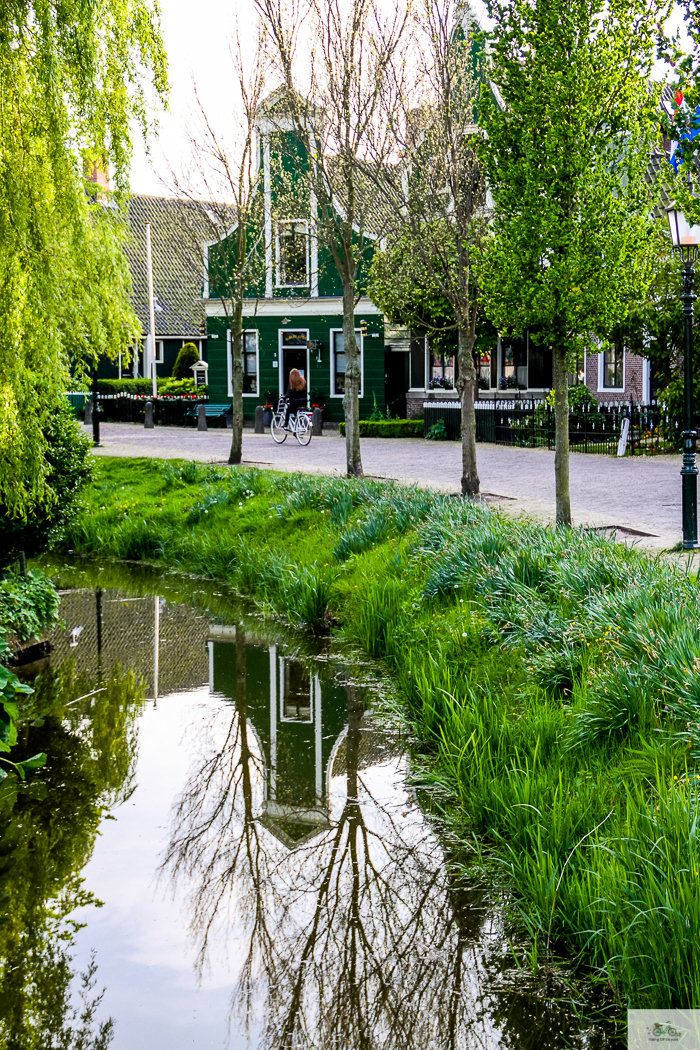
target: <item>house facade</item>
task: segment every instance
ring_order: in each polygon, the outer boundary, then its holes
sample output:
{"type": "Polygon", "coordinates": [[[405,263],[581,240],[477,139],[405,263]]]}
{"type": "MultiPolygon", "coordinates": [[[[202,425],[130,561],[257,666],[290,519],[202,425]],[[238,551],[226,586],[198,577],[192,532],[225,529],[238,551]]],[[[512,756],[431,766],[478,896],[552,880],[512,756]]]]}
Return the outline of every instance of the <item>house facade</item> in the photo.
{"type": "MultiPolygon", "coordinates": [[[[345,365],[343,334],[342,284],[329,250],[320,243],[313,207],[308,198],[308,163],[299,149],[290,122],[285,123],[280,92],[275,92],[260,106],[256,128],[258,181],[257,192],[260,196],[260,229],[249,231],[251,240],[260,242],[259,278],[252,281],[244,304],[243,367],[243,419],[253,419],[257,405],[274,405],[287,389],[290,370],[296,367],[306,379],[310,405],[321,405],[326,422],[338,423],[344,419],[345,365]],[[278,189],[282,169],[299,187],[297,210],[281,204],[278,189]],[[289,174],[288,158],[296,152],[298,159],[295,173],[289,174]]],[[[225,280],[217,276],[231,247],[222,240],[208,246],[205,297],[209,397],[212,402],[224,402],[232,397],[233,356],[225,280]]],[[[376,404],[381,411],[385,406],[385,334],[383,313],[364,295],[355,307],[355,331],[361,362],[360,416],[367,419],[376,404]]],[[[365,279],[371,260],[372,244],[364,251],[359,283],[365,279]]],[[[227,237],[232,238],[236,227],[231,228],[227,237]]]]}

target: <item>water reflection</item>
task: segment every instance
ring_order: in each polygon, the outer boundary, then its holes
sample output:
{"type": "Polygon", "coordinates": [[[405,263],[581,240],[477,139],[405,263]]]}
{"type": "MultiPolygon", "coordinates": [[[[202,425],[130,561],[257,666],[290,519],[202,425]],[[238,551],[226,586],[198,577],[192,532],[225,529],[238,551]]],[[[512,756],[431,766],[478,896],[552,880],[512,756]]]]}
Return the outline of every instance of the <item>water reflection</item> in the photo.
{"type": "Polygon", "coordinates": [[[62,930],[75,918],[88,924],[78,937],[93,1001],[100,985],[89,971],[89,948],[97,947],[97,962],[107,977],[107,994],[80,1046],[107,1046],[109,1013],[115,1016],[115,1045],[133,1050],[191,1045],[227,1046],[229,1024],[234,1045],[268,1050],[423,1050],[612,1048],[615,1044],[569,1013],[539,982],[516,973],[502,923],[479,889],[458,882],[407,781],[402,743],[371,713],[371,701],[339,654],[309,650],[307,642],[232,608],[214,588],[192,583],[193,601],[182,603],[172,581],[83,570],[63,580],[81,584],[62,595],[63,626],[52,635],[53,652],[37,679],[36,710],[24,728],[27,751],[48,750],[46,784],[56,804],[28,797],[0,818],[0,842],[7,843],[25,898],[0,939],[5,960],[0,995],[11,1005],[0,1022],[0,1048],[53,1045],[30,1038],[32,1030],[62,1033],[75,1005],[69,991],[75,968],[50,917],[59,915],[62,930]],[[98,924],[87,905],[93,887],[106,902],[98,924]],[[36,988],[57,988],[50,1006],[32,1001],[36,988]],[[28,811],[41,834],[23,838],[28,811]],[[201,999],[210,987],[223,990],[228,1006],[215,996],[201,999]],[[116,819],[96,832],[107,806],[116,819]],[[138,678],[147,697],[160,702],[141,705],[138,678]],[[74,704],[93,687],[105,691],[74,704]],[[191,952],[180,937],[180,929],[189,932],[191,952]]]}
{"type": "Polygon", "coordinates": [[[210,640],[212,689],[233,702],[217,713],[173,815],[172,835],[162,871],[177,885],[187,887],[190,929],[197,946],[199,971],[231,941],[245,945],[232,998],[232,1021],[247,1026],[262,1024],[261,1046],[288,1048],[436,1048],[559,1046],[561,1012],[550,1002],[549,1016],[540,1021],[512,996],[489,996],[487,977],[501,962],[508,945],[492,914],[481,907],[480,894],[453,887],[441,849],[404,781],[400,747],[365,714],[362,693],[338,666],[304,660],[239,628],[226,640],[210,640]]]}
{"type": "Polygon", "coordinates": [[[78,673],[72,661],[64,661],[58,670],[45,666],[42,675],[34,680],[36,692],[28,700],[16,750],[20,760],[43,749],[50,757],[42,776],[29,784],[3,782],[0,819],[0,1045],[18,1050],[59,1046],[99,1050],[109,1042],[112,1022],[94,1018],[102,997],[96,988],[95,963],[88,960],[77,1003],[71,989],[76,973],[70,956],[76,927],[72,917],[76,909],[94,903],[93,895],[84,887],[80,873],[92,854],[104,812],[122,803],[131,793],[137,753],[135,723],[143,691],[131,673],[116,669],[100,678],[78,673]]]}

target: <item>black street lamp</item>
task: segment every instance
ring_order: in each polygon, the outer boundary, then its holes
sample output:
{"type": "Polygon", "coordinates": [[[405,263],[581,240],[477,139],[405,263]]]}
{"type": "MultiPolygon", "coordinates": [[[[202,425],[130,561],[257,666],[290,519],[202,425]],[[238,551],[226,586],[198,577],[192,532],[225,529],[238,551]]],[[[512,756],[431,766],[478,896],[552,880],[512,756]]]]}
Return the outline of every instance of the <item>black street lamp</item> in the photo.
{"type": "Polygon", "coordinates": [[[698,469],[696,465],[696,445],[697,433],[693,428],[692,353],[692,332],[693,306],[696,296],[693,291],[695,271],[694,266],[700,245],[700,226],[690,226],[681,210],[672,205],[667,211],[673,246],[682,263],[683,291],[681,298],[683,305],[685,336],[684,367],[685,389],[685,428],[683,432],[683,464],[681,469],[682,485],[682,512],[683,548],[689,550],[698,549],[697,494],[698,469]]]}
{"type": "Polygon", "coordinates": [[[94,447],[101,447],[100,436],[100,425],[99,414],[98,391],[97,365],[95,365],[93,370],[92,383],[92,412],[93,444],[94,447]]]}

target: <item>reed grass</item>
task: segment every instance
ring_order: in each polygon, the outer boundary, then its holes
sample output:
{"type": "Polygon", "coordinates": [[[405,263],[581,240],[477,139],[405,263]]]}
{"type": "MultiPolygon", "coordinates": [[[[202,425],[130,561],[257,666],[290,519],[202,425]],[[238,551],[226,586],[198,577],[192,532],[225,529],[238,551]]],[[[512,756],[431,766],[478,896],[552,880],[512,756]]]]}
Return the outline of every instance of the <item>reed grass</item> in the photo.
{"type": "Polygon", "coordinates": [[[492,510],[441,495],[374,481],[284,475],[196,465],[102,459],[87,510],[70,535],[68,546],[81,553],[148,559],[228,581],[268,611],[316,632],[335,620],[347,639],[388,665],[414,732],[446,800],[444,814],[457,837],[478,837],[480,864],[487,855],[509,881],[539,960],[556,946],[567,945],[632,1007],[694,1007],[700,1003],[700,605],[696,580],[676,567],[583,530],[558,530],[506,519],[492,510]]]}

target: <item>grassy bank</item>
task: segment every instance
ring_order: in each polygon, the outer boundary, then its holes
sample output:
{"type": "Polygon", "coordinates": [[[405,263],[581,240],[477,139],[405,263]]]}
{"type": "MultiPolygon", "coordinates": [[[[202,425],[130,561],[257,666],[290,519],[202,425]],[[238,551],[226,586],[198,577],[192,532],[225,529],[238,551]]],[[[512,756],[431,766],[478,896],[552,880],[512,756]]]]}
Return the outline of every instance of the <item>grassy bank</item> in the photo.
{"type": "Polygon", "coordinates": [[[502,518],[495,512],[438,494],[387,484],[142,460],[101,459],[86,511],[69,536],[68,546],[79,553],[161,562],[189,572],[225,579],[273,611],[313,631],[341,630],[372,656],[386,659],[434,770],[450,790],[453,814],[463,833],[480,835],[515,887],[540,951],[560,940],[578,952],[634,1007],[700,1006],[700,805],[700,603],[695,582],[679,570],[592,534],[554,530],[502,518]]]}

